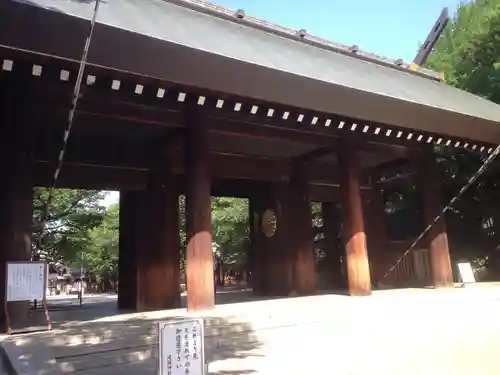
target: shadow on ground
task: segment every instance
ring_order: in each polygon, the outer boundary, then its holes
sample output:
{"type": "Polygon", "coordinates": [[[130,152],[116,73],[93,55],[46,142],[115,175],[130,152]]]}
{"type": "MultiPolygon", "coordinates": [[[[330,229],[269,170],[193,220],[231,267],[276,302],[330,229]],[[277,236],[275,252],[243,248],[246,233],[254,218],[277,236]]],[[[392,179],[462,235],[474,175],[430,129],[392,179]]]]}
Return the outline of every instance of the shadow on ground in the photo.
{"type": "MultiPolygon", "coordinates": [[[[56,312],[55,331],[14,337],[17,348],[22,349],[18,361],[34,364],[48,372],[54,373],[55,369],[50,369],[50,358],[55,358],[58,368],[65,372],[84,372],[97,375],[114,375],[125,371],[144,374],[157,374],[157,347],[156,324],[157,320],[168,321],[184,320],[185,316],[178,314],[160,317],[155,312],[151,318],[146,314],[112,314],[116,310],[112,301],[75,311],[56,312]]],[[[251,374],[257,372],[252,368],[241,368],[241,361],[247,359],[246,363],[252,363],[251,357],[262,357],[262,345],[249,322],[237,320],[233,317],[203,316],[205,329],[205,354],[207,362],[216,366],[210,374],[251,374]]]]}
{"type": "MultiPolygon", "coordinates": [[[[16,337],[16,345],[24,350],[24,361],[40,363],[40,367],[49,366],[46,362],[51,358],[56,358],[58,367],[67,372],[85,372],[97,375],[114,375],[125,371],[146,374],[154,374],[157,370],[157,347],[156,322],[186,319],[185,309],[144,313],[118,311],[116,299],[106,299],[102,301],[86,304],[82,308],[54,311],[50,311],[55,331],[16,337]],[[44,350],[45,359],[38,359],[44,350]]],[[[218,289],[216,299],[217,305],[224,305],[203,315],[205,330],[205,349],[206,359],[210,366],[210,374],[232,375],[257,373],[259,358],[266,355],[262,335],[266,329],[261,325],[269,318],[266,309],[267,304],[252,305],[256,311],[248,311],[249,306],[240,303],[281,299],[275,298],[255,296],[251,290],[239,287],[218,289]],[[229,304],[236,304],[233,309],[229,304]]],[[[317,295],[343,294],[330,291],[319,291],[317,295]]],[[[47,369],[47,373],[53,373],[55,369],[47,369]]],[[[293,300],[296,297],[281,297],[293,300]]],[[[185,305],[185,295],[182,301],[185,305]]]]}
{"type": "MultiPolygon", "coordinates": [[[[118,316],[133,313],[133,311],[119,310],[117,307],[117,300],[110,295],[107,300],[89,303],[85,302],[81,308],[75,304],[69,305],[60,304],[56,301],[50,303],[51,306],[50,313],[54,326],[58,327],[62,324],[72,323],[72,321],[81,322],[97,319],[113,315],[118,316]]],[[[218,306],[238,303],[300,298],[301,297],[283,296],[261,296],[255,295],[251,289],[243,286],[229,286],[231,287],[218,288],[216,296],[216,305],[218,306]]],[[[314,295],[336,295],[343,296],[347,295],[347,291],[343,290],[320,290],[314,295]]],[[[185,309],[187,305],[187,299],[184,293],[181,297],[181,307],[185,309]]]]}

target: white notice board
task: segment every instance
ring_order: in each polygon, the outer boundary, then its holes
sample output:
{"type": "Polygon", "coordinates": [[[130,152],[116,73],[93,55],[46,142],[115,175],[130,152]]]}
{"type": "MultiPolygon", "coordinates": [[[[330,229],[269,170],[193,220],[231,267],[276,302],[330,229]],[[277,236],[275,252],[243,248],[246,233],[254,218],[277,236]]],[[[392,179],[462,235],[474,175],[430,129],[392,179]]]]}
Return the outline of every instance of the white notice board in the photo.
{"type": "Polygon", "coordinates": [[[457,263],[461,279],[464,284],[467,283],[474,283],[476,282],[474,274],[470,263],[468,262],[459,262],[461,263],[457,263]]]}
{"type": "Polygon", "coordinates": [[[6,302],[37,300],[44,300],[46,289],[46,269],[45,262],[7,262],[6,302]]]}
{"type": "Polygon", "coordinates": [[[157,327],[159,346],[159,364],[158,375],[206,375],[204,352],[204,342],[203,319],[186,319],[186,320],[171,322],[159,322],[157,327]]]}

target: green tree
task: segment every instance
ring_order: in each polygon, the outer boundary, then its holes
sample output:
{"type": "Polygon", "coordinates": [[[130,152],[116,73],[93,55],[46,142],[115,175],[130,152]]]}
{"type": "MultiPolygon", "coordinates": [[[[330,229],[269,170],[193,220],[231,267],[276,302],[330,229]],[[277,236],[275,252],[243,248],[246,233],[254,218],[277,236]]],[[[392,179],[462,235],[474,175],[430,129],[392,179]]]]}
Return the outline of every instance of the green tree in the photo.
{"type": "Polygon", "coordinates": [[[76,259],[78,253],[85,250],[89,243],[90,239],[88,234],[90,230],[99,226],[104,218],[107,210],[100,203],[107,193],[91,190],[80,190],[56,189],[48,206],[46,220],[43,220],[49,193],[47,188],[34,188],[33,213],[33,255],[38,258],[46,260],[52,267],[57,269],[76,259]]]}
{"type": "Polygon", "coordinates": [[[103,277],[107,275],[117,276],[119,237],[119,204],[114,204],[107,208],[107,213],[101,224],[97,227],[90,229],[86,235],[89,240],[88,245],[83,253],[83,263],[90,272],[98,276],[103,277]]]}
{"type": "Polygon", "coordinates": [[[214,244],[217,248],[216,255],[226,264],[242,264],[246,263],[246,251],[248,246],[249,236],[249,208],[247,199],[218,197],[212,198],[212,217],[213,239],[214,244]]]}
{"type": "MultiPolygon", "coordinates": [[[[500,0],[477,0],[458,7],[457,11],[445,30],[428,60],[427,65],[431,69],[444,72],[446,83],[486,98],[500,104],[500,0]]],[[[494,265],[494,259],[498,257],[499,237],[498,225],[500,218],[496,213],[500,207],[499,196],[497,192],[499,183],[498,177],[499,163],[495,163],[481,177],[479,181],[462,197],[447,215],[449,232],[454,256],[477,260],[488,266],[494,265]]],[[[464,150],[438,148],[436,154],[442,168],[442,180],[448,200],[454,196],[485,160],[474,153],[464,150]]]]}
{"type": "Polygon", "coordinates": [[[444,72],[446,81],[449,84],[485,97],[498,103],[500,98],[500,0],[478,0],[471,3],[461,5],[436,45],[434,51],[429,58],[427,64],[429,68],[444,72]]]}

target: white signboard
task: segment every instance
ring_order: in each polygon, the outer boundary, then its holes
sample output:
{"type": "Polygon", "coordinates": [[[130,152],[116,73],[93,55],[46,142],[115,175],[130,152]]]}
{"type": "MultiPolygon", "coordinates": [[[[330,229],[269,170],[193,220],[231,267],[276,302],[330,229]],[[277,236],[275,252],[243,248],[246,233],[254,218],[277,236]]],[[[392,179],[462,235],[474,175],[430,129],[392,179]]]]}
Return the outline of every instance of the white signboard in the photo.
{"type": "Polygon", "coordinates": [[[158,322],[159,352],[159,366],[158,375],[205,375],[204,344],[203,319],[192,319],[173,322],[158,322]]]}
{"type": "Polygon", "coordinates": [[[43,300],[45,296],[45,273],[46,267],[44,262],[7,262],[7,279],[6,288],[7,302],[37,300],[43,300]]]}
{"type": "Polygon", "coordinates": [[[474,283],[476,282],[474,274],[470,263],[468,262],[460,262],[462,263],[457,263],[457,264],[461,278],[463,283],[474,283]]]}

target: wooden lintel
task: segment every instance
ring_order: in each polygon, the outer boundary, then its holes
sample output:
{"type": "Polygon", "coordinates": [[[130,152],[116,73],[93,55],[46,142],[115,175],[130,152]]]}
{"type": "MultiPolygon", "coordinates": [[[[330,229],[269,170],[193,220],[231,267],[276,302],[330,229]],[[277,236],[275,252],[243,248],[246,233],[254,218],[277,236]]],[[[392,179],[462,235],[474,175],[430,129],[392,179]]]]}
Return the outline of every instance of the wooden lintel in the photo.
{"type": "MultiPolygon", "coordinates": [[[[79,164],[108,167],[145,170],[149,168],[157,155],[157,148],[144,143],[126,142],[112,142],[112,138],[92,141],[92,139],[79,139],[73,138],[69,143],[65,157],[65,162],[71,164],[79,164]]],[[[212,178],[238,178],[271,181],[287,181],[290,176],[292,162],[284,159],[263,158],[251,157],[237,154],[219,153],[212,151],[209,156],[209,160],[212,178]]],[[[313,182],[334,184],[338,182],[336,167],[334,163],[323,163],[317,162],[308,164],[307,173],[308,181],[313,182]]],[[[57,160],[58,150],[49,144],[39,143],[34,154],[35,161],[51,162],[57,160]]],[[[176,174],[184,174],[183,159],[183,154],[180,150],[173,154],[174,162],[173,167],[176,174]]]]}
{"type": "MultiPolygon", "coordinates": [[[[58,179],[57,188],[85,189],[108,190],[138,190],[145,189],[147,180],[147,175],[148,171],[144,170],[124,169],[87,165],[64,164],[62,168],[58,179]]],[[[39,162],[34,162],[34,186],[44,187],[51,186],[53,179],[53,175],[56,167],[55,163],[39,162]]]]}
{"type": "MultiPolygon", "coordinates": [[[[148,175],[148,170],[137,170],[113,168],[105,168],[97,166],[69,164],[64,164],[56,187],[60,188],[108,190],[145,190],[147,185],[148,175]]],[[[211,192],[212,196],[220,196],[244,198],[250,197],[267,182],[241,179],[217,178],[212,180],[212,187],[211,192]]],[[[313,184],[309,184],[308,188],[311,201],[320,202],[340,202],[338,186],[333,186],[313,184]]],[[[34,186],[45,187],[50,186],[55,165],[43,162],[34,162],[34,186]]],[[[185,187],[181,183],[178,190],[181,195],[184,191],[185,187]]],[[[365,190],[361,190],[363,195],[365,190]]],[[[181,181],[184,180],[178,176],[181,181]]]]}
{"type": "Polygon", "coordinates": [[[293,159],[294,162],[299,163],[308,163],[329,155],[337,151],[336,148],[332,147],[331,148],[321,147],[301,155],[294,158],[293,159]]]}
{"type": "Polygon", "coordinates": [[[395,159],[385,163],[380,164],[376,166],[364,169],[362,172],[365,177],[370,180],[371,184],[379,184],[384,183],[384,184],[405,179],[413,175],[416,171],[414,165],[412,164],[412,160],[409,156],[408,158],[401,158],[395,159]],[[389,172],[392,175],[388,176],[389,172]]]}
{"type": "Polygon", "coordinates": [[[383,178],[378,180],[372,181],[372,185],[381,185],[397,183],[403,183],[408,180],[412,178],[416,175],[416,172],[410,172],[406,173],[399,174],[387,178],[383,178]]]}
{"type": "MultiPolygon", "coordinates": [[[[320,128],[309,129],[305,127],[298,129],[292,129],[280,126],[262,124],[255,120],[251,122],[240,121],[236,119],[221,117],[206,117],[205,122],[209,133],[222,134],[240,138],[255,139],[283,140],[325,148],[335,148],[337,144],[339,135],[333,132],[326,132],[320,128]]],[[[76,113],[78,126],[84,128],[91,124],[95,128],[105,126],[118,128],[121,124],[135,124],[143,126],[150,126],[163,128],[180,127],[179,112],[151,107],[125,104],[110,106],[110,108],[119,107],[112,111],[108,108],[102,108],[98,112],[94,106],[98,104],[87,105],[83,100],[76,113]]],[[[53,108],[48,111],[45,107],[42,111],[38,111],[40,117],[52,119],[47,121],[47,126],[55,127],[58,123],[62,128],[67,112],[67,108],[53,108]]],[[[380,152],[380,145],[374,145],[369,143],[361,142],[360,149],[372,152],[380,152]]]]}
{"type": "MultiPolygon", "coordinates": [[[[245,115],[240,112],[230,111],[228,107],[234,107],[234,100],[227,100],[221,109],[215,108],[201,107],[208,131],[235,135],[240,137],[282,139],[329,148],[335,147],[339,137],[343,136],[348,125],[338,128],[339,123],[346,121],[331,115],[332,126],[307,125],[296,122],[285,122],[276,115],[272,117],[263,116],[261,112],[266,112],[264,107],[255,115],[245,115]]],[[[108,123],[113,122],[125,122],[138,123],[151,126],[182,126],[180,115],[180,108],[182,104],[172,99],[160,101],[156,98],[147,98],[138,95],[134,98],[124,96],[119,92],[114,92],[112,97],[87,90],[80,100],[77,112],[81,122],[87,121],[108,123]]],[[[47,115],[59,117],[65,121],[70,102],[67,90],[48,88],[44,86],[37,86],[37,95],[40,99],[36,104],[38,110],[43,112],[47,115]],[[58,106],[54,104],[66,100],[67,106],[58,106]]],[[[389,143],[384,135],[384,131],[375,133],[370,132],[358,134],[354,132],[348,135],[359,141],[358,147],[366,151],[378,152],[381,148],[397,145],[411,148],[420,146],[417,143],[398,138],[391,138],[389,143]]]]}
{"type": "MultiPolygon", "coordinates": [[[[258,124],[264,124],[296,131],[310,129],[314,132],[323,132],[337,136],[345,136],[349,133],[356,133],[356,137],[367,143],[383,145],[400,145],[411,148],[420,147],[421,143],[407,137],[411,133],[419,132],[422,136],[427,138],[429,143],[441,144],[439,139],[448,139],[454,142],[473,144],[477,146],[492,147],[493,145],[483,142],[478,143],[465,138],[449,137],[435,133],[415,131],[411,129],[365,121],[361,119],[349,118],[333,114],[310,111],[302,108],[286,107],[276,104],[248,98],[241,97],[211,90],[200,90],[193,87],[184,87],[174,83],[162,81],[154,78],[110,69],[104,67],[88,65],[87,73],[95,75],[99,78],[95,83],[84,90],[86,97],[95,96],[99,99],[103,97],[133,102],[142,105],[171,106],[178,109],[184,105],[175,98],[180,92],[195,97],[203,96],[207,102],[215,102],[220,99],[229,104],[237,102],[246,107],[258,106],[259,110],[256,116],[248,111],[235,114],[230,105],[226,105],[222,108],[211,108],[211,112],[217,112],[226,118],[230,117],[237,118],[240,122],[254,121],[258,124]],[[120,80],[122,89],[115,91],[110,90],[112,80],[120,80]],[[143,85],[144,92],[139,95],[134,92],[136,85],[143,85]],[[167,89],[164,97],[158,97],[157,93],[158,87],[167,89]],[[266,112],[271,109],[275,111],[275,116],[267,116],[266,112]],[[282,115],[285,111],[291,115],[285,119],[282,115]],[[303,121],[297,121],[297,115],[302,116],[303,121]],[[330,120],[327,126],[325,120],[330,120]],[[339,126],[342,121],[343,127],[339,126]]],[[[23,75],[31,77],[33,63],[42,64],[44,74],[40,77],[32,77],[32,81],[37,83],[39,88],[45,90],[46,86],[54,85],[61,89],[63,99],[69,104],[78,66],[75,61],[54,58],[49,56],[30,53],[8,49],[0,49],[3,58],[15,59],[17,71],[21,70],[23,75]],[[70,71],[70,79],[64,82],[59,79],[61,69],[70,71]]],[[[59,103],[56,99],[52,103],[59,103]]]]}

